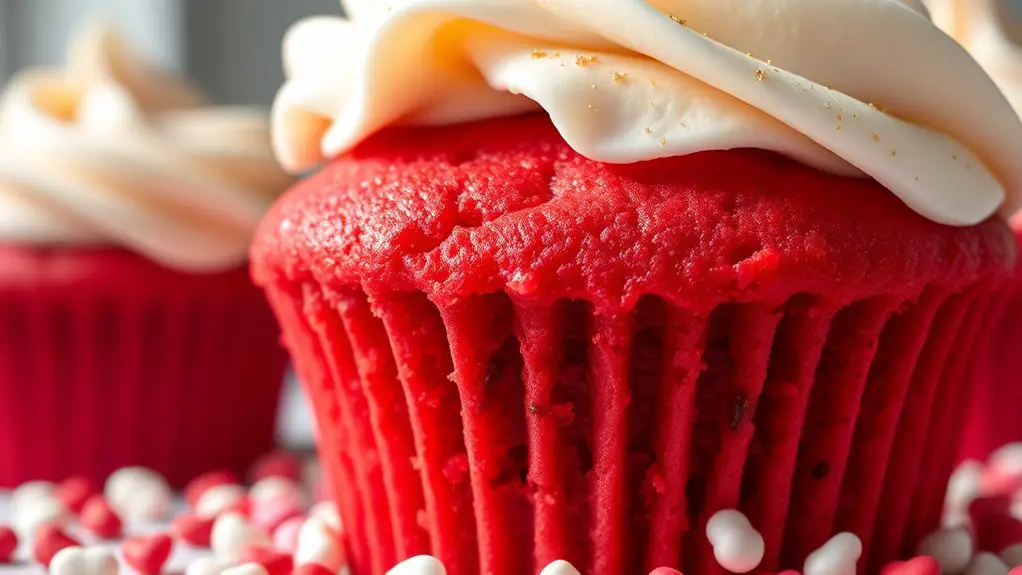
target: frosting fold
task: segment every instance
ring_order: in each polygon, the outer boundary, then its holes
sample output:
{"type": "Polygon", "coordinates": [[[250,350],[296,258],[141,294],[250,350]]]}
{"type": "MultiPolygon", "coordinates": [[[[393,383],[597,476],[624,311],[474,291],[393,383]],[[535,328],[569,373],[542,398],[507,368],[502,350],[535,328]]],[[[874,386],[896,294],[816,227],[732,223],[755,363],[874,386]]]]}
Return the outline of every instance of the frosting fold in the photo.
{"type": "Polygon", "coordinates": [[[370,135],[390,125],[436,125],[545,109],[568,144],[597,162],[625,163],[711,150],[752,147],[774,150],[820,169],[847,176],[873,177],[923,216],[950,225],[972,225],[997,212],[1013,213],[1022,194],[1022,168],[1015,160],[1015,150],[1022,149],[1022,125],[994,84],[964,50],[934,26],[919,1],[739,0],[354,0],[344,3],[352,19],[320,17],[298,23],[285,39],[284,58],[288,80],[278,95],[273,114],[275,148],[286,169],[301,171],[348,150],[370,135]]]}
{"type": "Polygon", "coordinates": [[[183,80],[136,57],[110,27],[96,26],[87,29],[71,44],[66,70],[26,70],[12,79],[0,98],[0,240],[30,244],[123,245],[166,265],[195,272],[230,268],[244,263],[252,233],[273,200],[292,180],[276,166],[270,146],[269,123],[259,109],[207,107],[201,93],[183,80]]]}

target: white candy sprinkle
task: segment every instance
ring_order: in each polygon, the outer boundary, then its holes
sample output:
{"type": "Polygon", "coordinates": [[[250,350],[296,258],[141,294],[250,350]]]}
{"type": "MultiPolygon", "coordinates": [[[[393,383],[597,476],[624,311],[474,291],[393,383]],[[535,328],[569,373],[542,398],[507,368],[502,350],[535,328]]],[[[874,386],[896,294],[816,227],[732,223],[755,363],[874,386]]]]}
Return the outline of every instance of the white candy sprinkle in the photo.
{"type": "Polygon", "coordinates": [[[1004,475],[1017,475],[1022,474],[1022,443],[1010,443],[999,448],[989,455],[987,461],[987,467],[988,471],[1004,475]]]}
{"type": "Polygon", "coordinates": [[[294,555],[294,565],[304,565],[310,563],[317,563],[334,572],[342,566],[344,559],[343,551],[339,543],[339,535],[321,517],[310,517],[304,522],[299,530],[294,555]]]}
{"type": "Polygon", "coordinates": [[[54,497],[39,496],[31,499],[23,499],[14,510],[12,520],[14,528],[23,539],[33,538],[37,530],[43,525],[52,524],[63,528],[69,525],[72,515],[62,502],[54,497]]]}
{"type": "Polygon", "coordinates": [[[10,496],[10,503],[13,510],[17,512],[18,508],[40,499],[53,499],[56,497],[55,492],[56,487],[54,483],[46,481],[31,481],[20,485],[13,490],[10,496]]]}
{"type": "Polygon", "coordinates": [[[195,513],[202,517],[215,517],[236,504],[244,500],[247,496],[247,491],[243,486],[234,484],[223,484],[216,485],[205,490],[196,502],[195,507],[195,513]]]}
{"type": "Polygon", "coordinates": [[[982,487],[982,482],[985,471],[984,465],[980,462],[975,460],[966,460],[956,468],[949,479],[945,499],[946,508],[963,509],[974,499],[980,495],[982,487]]]}
{"type": "Polygon", "coordinates": [[[1008,575],[1009,568],[996,556],[990,553],[982,552],[973,557],[965,571],[965,575],[1008,575]]]}
{"type": "Polygon", "coordinates": [[[386,575],[446,575],[446,571],[442,563],[434,557],[422,555],[414,557],[404,561],[389,571],[386,575]]]}
{"type": "Polygon", "coordinates": [[[296,483],[288,478],[280,477],[271,477],[261,480],[254,484],[249,493],[250,499],[255,502],[263,502],[286,497],[293,501],[299,502],[304,504],[305,498],[305,494],[302,488],[296,483]]]}
{"type": "Polygon", "coordinates": [[[943,573],[960,573],[966,568],[973,553],[972,539],[967,529],[962,527],[941,529],[925,537],[919,544],[917,548],[917,554],[933,557],[940,564],[943,573]]]}
{"type": "Polygon", "coordinates": [[[706,525],[706,535],[713,548],[715,557],[720,566],[734,573],[746,573],[756,568],[762,560],[765,552],[765,544],[761,534],[755,530],[744,514],[735,510],[720,510],[712,516],[706,525]]]}
{"type": "Polygon", "coordinates": [[[222,575],[225,570],[234,566],[232,563],[222,561],[214,557],[203,557],[191,563],[187,568],[184,575],[222,575]]]}
{"type": "Polygon", "coordinates": [[[258,563],[247,563],[239,566],[229,568],[223,571],[221,575],[270,575],[267,569],[258,563]]]}
{"type": "Polygon", "coordinates": [[[804,575],[856,575],[856,564],[862,552],[862,545],[858,537],[851,533],[844,532],[836,535],[820,548],[809,555],[804,564],[804,575]]]}
{"type": "Polygon", "coordinates": [[[50,575],[118,575],[118,563],[112,552],[106,549],[97,547],[85,549],[77,546],[73,546],[61,550],[53,556],[49,568],[50,575]]]}
{"type": "Polygon", "coordinates": [[[156,521],[165,518],[170,509],[172,501],[172,492],[164,478],[154,471],[141,467],[130,467],[118,470],[108,478],[105,487],[105,494],[110,505],[123,519],[130,521],[156,521]]]}
{"type": "Polygon", "coordinates": [[[1022,565],[1022,543],[1015,543],[1005,548],[1000,554],[1000,559],[1010,568],[1016,567],[1022,565]]]}
{"type": "Polygon", "coordinates": [[[271,545],[271,537],[263,530],[250,524],[245,516],[235,512],[229,512],[221,515],[215,521],[212,529],[210,546],[215,556],[219,559],[226,562],[236,562],[240,560],[243,549],[248,545],[271,545]]]}
{"type": "Polygon", "coordinates": [[[335,531],[343,532],[343,525],[337,507],[333,502],[327,501],[322,501],[312,506],[309,511],[309,517],[319,517],[325,520],[328,525],[332,527],[335,531]]]}
{"type": "Polygon", "coordinates": [[[558,560],[549,564],[541,571],[540,575],[580,575],[579,571],[566,561],[562,560],[558,560]]]}

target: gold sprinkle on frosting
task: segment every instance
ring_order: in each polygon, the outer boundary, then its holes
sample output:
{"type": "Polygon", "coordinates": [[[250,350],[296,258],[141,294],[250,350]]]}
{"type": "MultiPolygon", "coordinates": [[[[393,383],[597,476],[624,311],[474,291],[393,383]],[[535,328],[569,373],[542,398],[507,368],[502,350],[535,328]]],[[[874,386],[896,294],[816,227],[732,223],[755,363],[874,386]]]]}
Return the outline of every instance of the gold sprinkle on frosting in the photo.
{"type": "Polygon", "coordinates": [[[591,104],[589,104],[588,107],[589,111],[595,113],[599,112],[599,108],[598,108],[591,104]]]}
{"type": "Polygon", "coordinates": [[[627,73],[623,73],[614,71],[616,72],[612,72],[613,79],[615,83],[619,83],[625,81],[627,78],[627,73]]]}
{"type": "Polygon", "coordinates": [[[531,55],[532,59],[540,59],[545,58],[549,55],[543,50],[539,49],[533,49],[531,55]]]}
{"type": "Polygon", "coordinates": [[[668,140],[666,137],[662,137],[661,136],[660,143],[662,146],[666,146],[668,142],[668,140]]]}
{"type": "Polygon", "coordinates": [[[597,57],[594,55],[578,54],[575,61],[576,65],[581,66],[587,66],[597,61],[597,57]]]}
{"type": "Polygon", "coordinates": [[[754,75],[757,82],[763,82],[767,77],[767,73],[765,70],[761,69],[757,69],[754,75]]]}
{"type": "Polygon", "coordinates": [[[687,20],[679,17],[673,14],[669,14],[670,19],[682,26],[687,26],[687,20]]]}
{"type": "Polygon", "coordinates": [[[872,135],[872,139],[875,143],[879,143],[880,141],[880,137],[878,134],[874,133],[872,135]]]}
{"type": "Polygon", "coordinates": [[[652,132],[652,128],[650,127],[646,127],[644,131],[645,131],[646,134],[651,134],[652,132]]]}

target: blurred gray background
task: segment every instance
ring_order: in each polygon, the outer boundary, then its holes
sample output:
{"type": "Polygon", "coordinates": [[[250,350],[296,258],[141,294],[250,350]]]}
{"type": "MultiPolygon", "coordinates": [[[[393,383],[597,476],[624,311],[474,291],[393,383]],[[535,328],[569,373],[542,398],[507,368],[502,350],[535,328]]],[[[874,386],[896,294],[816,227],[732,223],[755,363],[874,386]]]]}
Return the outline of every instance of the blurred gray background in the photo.
{"type": "Polygon", "coordinates": [[[282,79],[280,41],[288,26],[301,17],[316,14],[340,14],[340,0],[0,0],[0,83],[22,66],[55,65],[63,61],[66,38],[77,26],[91,18],[102,18],[117,24],[129,38],[149,55],[197,80],[217,102],[242,104],[269,104],[282,79]]]}

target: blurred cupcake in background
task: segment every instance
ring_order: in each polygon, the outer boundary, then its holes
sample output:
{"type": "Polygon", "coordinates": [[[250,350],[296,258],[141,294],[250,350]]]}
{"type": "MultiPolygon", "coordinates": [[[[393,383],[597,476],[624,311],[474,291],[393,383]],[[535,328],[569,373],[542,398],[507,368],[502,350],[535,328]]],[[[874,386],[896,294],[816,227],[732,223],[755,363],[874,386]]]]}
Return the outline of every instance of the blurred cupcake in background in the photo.
{"type": "Polygon", "coordinates": [[[248,277],[247,248],[255,226],[272,201],[292,180],[277,167],[270,149],[267,123],[261,110],[211,107],[189,83],[144,61],[109,27],[97,25],[85,29],[71,42],[66,69],[28,69],[15,76],[0,94],[0,486],[83,473],[98,479],[125,465],[149,465],[177,484],[215,466],[241,469],[272,446],[277,405],[286,361],[272,313],[248,277]]]}
{"type": "MultiPolygon", "coordinates": [[[[1022,353],[1022,282],[1022,275],[1007,288],[995,316],[1001,321],[985,334],[989,364],[976,374],[985,380],[972,386],[970,419],[965,431],[962,448],[964,457],[981,459],[1003,444],[1022,440],[1022,420],[1018,416],[1022,403],[1022,373],[1015,361],[1022,353]]],[[[1006,0],[926,0],[935,23],[965,47],[988,73],[1018,113],[1022,111],[1022,21],[1018,12],[1006,0]]],[[[1009,222],[1022,246],[1022,216],[1016,214],[1009,222]]]]}

